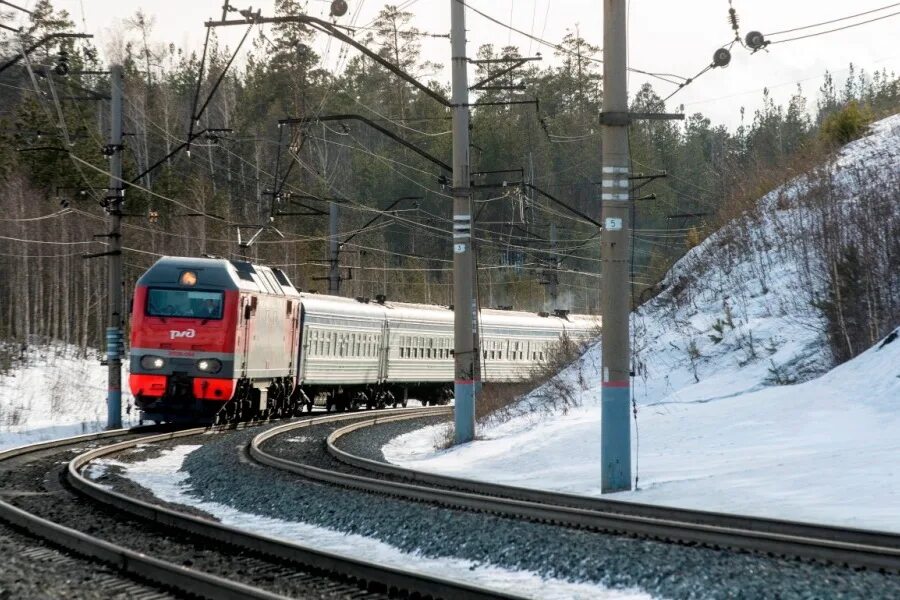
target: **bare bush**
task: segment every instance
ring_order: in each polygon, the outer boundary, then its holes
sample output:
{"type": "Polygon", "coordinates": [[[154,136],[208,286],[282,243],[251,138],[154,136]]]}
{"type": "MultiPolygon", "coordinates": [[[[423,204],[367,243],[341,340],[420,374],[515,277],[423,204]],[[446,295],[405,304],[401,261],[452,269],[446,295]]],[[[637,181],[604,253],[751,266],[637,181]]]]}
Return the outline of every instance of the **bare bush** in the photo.
{"type": "MultiPolygon", "coordinates": [[[[565,334],[545,351],[546,361],[532,369],[525,379],[514,382],[485,383],[478,395],[475,405],[476,426],[480,428],[503,423],[520,416],[559,413],[565,414],[579,404],[579,392],[588,389],[582,358],[590,346],[596,342],[596,334],[579,341],[565,334]]],[[[451,423],[437,430],[435,446],[444,449],[451,447],[455,444],[455,433],[451,423]]]]}
{"type": "Polygon", "coordinates": [[[824,331],[835,362],[839,363],[854,357],[888,334],[900,319],[900,186],[900,173],[895,169],[884,169],[883,165],[897,164],[900,156],[888,156],[883,149],[867,161],[856,161],[850,166],[824,168],[813,176],[807,191],[798,198],[792,217],[805,235],[795,236],[794,244],[802,251],[798,254],[803,289],[809,290],[804,297],[824,318],[824,331]]]}

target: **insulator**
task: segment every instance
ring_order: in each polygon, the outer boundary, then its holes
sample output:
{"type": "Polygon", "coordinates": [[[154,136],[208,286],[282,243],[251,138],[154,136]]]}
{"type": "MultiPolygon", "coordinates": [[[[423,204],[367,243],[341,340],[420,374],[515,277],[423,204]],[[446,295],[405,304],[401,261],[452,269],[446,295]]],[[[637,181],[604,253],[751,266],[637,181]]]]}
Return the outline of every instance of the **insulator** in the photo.
{"type": "Polygon", "coordinates": [[[331,16],[338,17],[344,16],[348,10],[348,6],[346,0],[333,0],[331,4],[331,16]]]}
{"type": "Polygon", "coordinates": [[[745,40],[746,45],[753,50],[758,50],[764,47],[768,44],[763,35],[758,31],[751,31],[746,35],[745,40]]]}
{"type": "Polygon", "coordinates": [[[737,31],[739,27],[739,19],[736,12],[735,8],[729,8],[729,21],[733,30],[737,31]]]}
{"type": "Polygon", "coordinates": [[[729,50],[725,48],[720,48],[715,51],[713,58],[713,67],[723,67],[727,66],[730,62],[731,58],[731,54],[729,50]]]}

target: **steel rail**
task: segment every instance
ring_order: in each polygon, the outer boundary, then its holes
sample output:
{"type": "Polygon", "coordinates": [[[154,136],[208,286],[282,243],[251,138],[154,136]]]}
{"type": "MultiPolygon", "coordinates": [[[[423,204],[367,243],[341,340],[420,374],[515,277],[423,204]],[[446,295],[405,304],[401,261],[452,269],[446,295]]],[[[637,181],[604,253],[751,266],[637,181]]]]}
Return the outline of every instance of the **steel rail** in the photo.
{"type": "MultiPolygon", "coordinates": [[[[613,533],[632,535],[656,539],[739,549],[900,572],[900,534],[697,510],[643,504],[544,491],[420,472],[356,456],[337,448],[335,440],[361,428],[388,422],[427,416],[420,413],[416,415],[384,416],[362,420],[332,432],[326,440],[327,451],[335,458],[354,467],[416,482],[410,483],[325,470],[272,455],[259,448],[264,442],[278,435],[304,427],[307,423],[291,423],[270,429],[253,438],[249,448],[250,456],[260,463],[321,481],[376,493],[470,510],[613,533]]],[[[449,414],[449,409],[439,409],[427,415],[449,414]]]]}
{"type": "MultiPolygon", "coordinates": [[[[301,544],[275,539],[149,503],[105,488],[82,475],[82,469],[94,460],[129,449],[137,444],[149,444],[196,435],[204,431],[195,429],[117,443],[83,453],[69,462],[67,476],[72,487],[94,500],[134,516],[218,542],[260,553],[304,567],[337,574],[348,579],[367,583],[367,587],[382,586],[387,590],[408,592],[435,598],[462,598],[476,600],[495,598],[519,598],[519,596],[484,590],[470,584],[383,565],[369,561],[347,557],[301,544]]],[[[346,414],[335,417],[313,418],[301,422],[313,424],[338,420],[358,418],[358,414],[346,414]]],[[[435,409],[414,409],[420,415],[435,409]]],[[[397,409],[383,412],[391,414],[411,409],[397,409]]]]}
{"type": "MultiPolygon", "coordinates": [[[[281,600],[283,596],[146,555],[72,529],[30,513],[0,499],[0,519],[17,528],[80,556],[98,560],[110,565],[122,573],[155,583],[166,589],[174,589],[185,593],[213,599],[220,598],[238,600],[245,598],[264,600],[281,600]]],[[[0,462],[29,454],[107,438],[114,438],[136,432],[120,429],[28,445],[0,452],[0,462]]],[[[134,444],[142,443],[145,438],[141,437],[129,443],[134,444]]]]}

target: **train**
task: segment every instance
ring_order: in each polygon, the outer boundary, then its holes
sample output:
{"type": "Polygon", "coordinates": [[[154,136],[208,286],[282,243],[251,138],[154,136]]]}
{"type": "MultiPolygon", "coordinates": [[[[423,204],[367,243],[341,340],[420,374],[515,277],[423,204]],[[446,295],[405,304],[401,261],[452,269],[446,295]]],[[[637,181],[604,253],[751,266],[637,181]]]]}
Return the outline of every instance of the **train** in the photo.
{"type": "MultiPolygon", "coordinates": [[[[320,405],[329,411],[405,406],[411,397],[424,404],[446,404],[453,396],[453,311],[451,307],[395,302],[384,298],[349,298],[299,292],[282,270],[242,261],[214,258],[162,257],[138,279],[132,301],[128,383],[143,420],[157,422],[232,422],[251,418],[291,416],[320,405]]],[[[560,311],[538,313],[485,309],[479,311],[482,382],[509,382],[523,379],[548,358],[550,348],[564,335],[579,339],[592,335],[599,325],[599,318],[560,311]]]]}

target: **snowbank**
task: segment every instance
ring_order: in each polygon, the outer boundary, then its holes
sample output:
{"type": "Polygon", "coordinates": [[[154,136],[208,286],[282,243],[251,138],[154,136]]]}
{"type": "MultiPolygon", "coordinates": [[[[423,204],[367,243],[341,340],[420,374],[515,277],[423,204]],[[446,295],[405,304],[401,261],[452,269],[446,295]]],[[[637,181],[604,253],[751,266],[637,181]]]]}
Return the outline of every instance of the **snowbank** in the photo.
{"type": "MultiPolygon", "coordinates": [[[[656,403],[639,410],[639,491],[608,495],[618,499],[747,514],[900,531],[900,380],[900,339],[868,351],[815,380],[796,385],[771,387],[749,394],[708,401],[656,403]]],[[[536,425],[524,419],[488,431],[482,441],[433,454],[433,431],[421,430],[397,438],[383,449],[389,461],[415,469],[522,486],[599,496],[600,412],[596,402],[536,425]]]]}
{"type": "MultiPolygon", "coordinates": [[[[61,344],[30,346],[22,361],[17,360],[8,374],[0,376],[0,449],[72,435],[102,430],[106,422],[107,369],[100,364],[96,354],[87,356],[78,348],[61,344]]],[[[131,399],[127,391],[127,369],[123,369],[123,423],[127,426],[136,424],[136,411],[126,412],[131,399]]]]}

